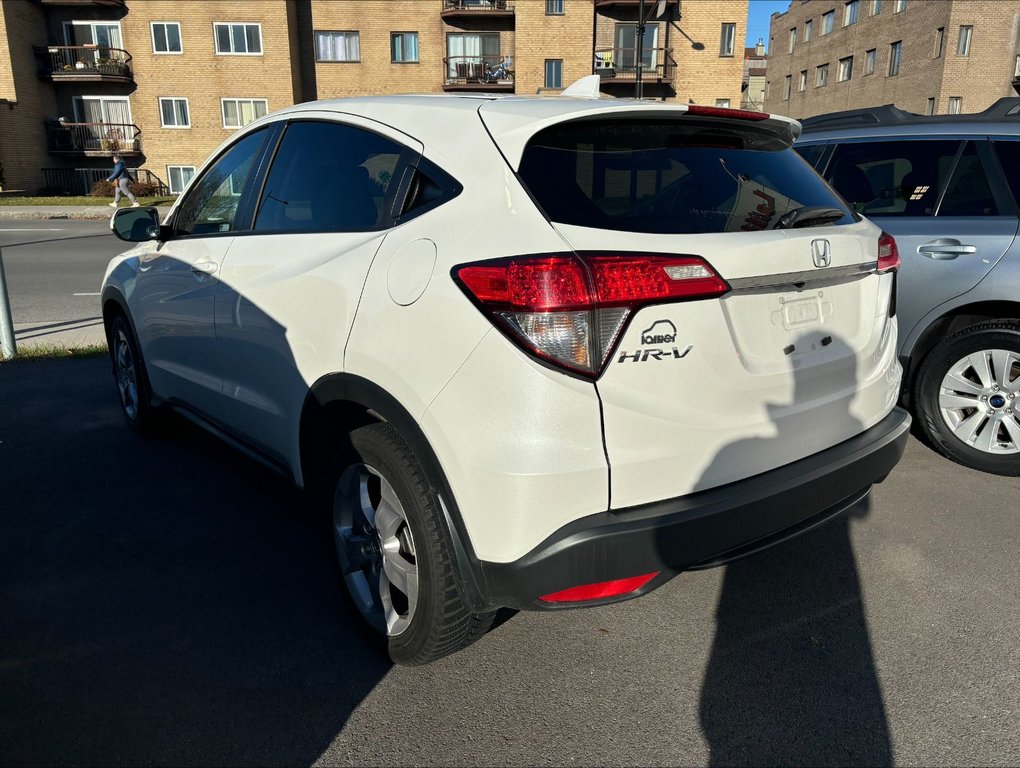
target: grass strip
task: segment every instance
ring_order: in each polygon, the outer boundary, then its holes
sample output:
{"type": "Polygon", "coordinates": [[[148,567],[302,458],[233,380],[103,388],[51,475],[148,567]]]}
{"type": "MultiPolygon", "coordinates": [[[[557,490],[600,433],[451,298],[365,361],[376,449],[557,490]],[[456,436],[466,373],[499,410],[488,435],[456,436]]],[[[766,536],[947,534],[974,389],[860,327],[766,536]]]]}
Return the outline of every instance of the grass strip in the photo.
{"type": "Polygon", "coordinates": [[[38,360],[49,360],[71,358],[90,358],[107,354],[107,346],[103,344],[69,347],[53,344],[55,345],[35,345],[19,348],[17,352],[11,359],[0,359],[0,364],[24,362],[38,360]]]}
{"type": "MultiPolygon", "coordinates": [[[[107,205],[112,201],[112,197],[76,196],[58,197],[22,197],[0,196],[0,206],[59,206],[70,207],[107,205]]],[[[174,202],[175,198],[171,196],[162,196],[160,197],[137,197],[138,202],[143,206],[164,205],[170,205],[174,202]]],[[[127,207],[130,203],[126,199],[122,201],[121,207],[127,207]]]]}

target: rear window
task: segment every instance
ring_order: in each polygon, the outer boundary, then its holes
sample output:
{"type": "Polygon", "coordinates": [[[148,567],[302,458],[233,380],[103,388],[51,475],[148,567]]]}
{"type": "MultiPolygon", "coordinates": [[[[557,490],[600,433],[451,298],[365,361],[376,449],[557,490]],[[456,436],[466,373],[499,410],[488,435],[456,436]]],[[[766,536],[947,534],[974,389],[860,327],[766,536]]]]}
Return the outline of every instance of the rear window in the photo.
{"type": "Polygon", "coordinates": [[[808,205],[839,209],[844,215],[825,224],[850,224],[856,217],[804,161],[770,133],[752,125],[731,129],[680,118],[672,120],[577,121],[559,124],[538,133],[526,146],[519,171],[522,180],[551,221],[601,229],[680,234],[749,231],[773,228],[785,213],[808,205]]]}

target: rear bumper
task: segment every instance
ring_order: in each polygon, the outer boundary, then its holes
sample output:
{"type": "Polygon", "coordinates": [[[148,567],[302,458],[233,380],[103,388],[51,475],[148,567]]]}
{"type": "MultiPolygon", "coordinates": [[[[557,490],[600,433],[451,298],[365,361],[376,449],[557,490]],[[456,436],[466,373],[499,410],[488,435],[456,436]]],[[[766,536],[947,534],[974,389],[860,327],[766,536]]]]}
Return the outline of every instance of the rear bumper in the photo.
{"type": "Polygon", "coordinates": [[[493,605],[517,608],[560,608],[578,604],[540,602],[540,596],[575,586],[626,578],[661,570],[660,575],[636,592],[599,602],[613,602],[641,595],[664,583],[680,571],[722,564],[798,535],[850,509],[867,496],[872,485],[882,481],[902,458],[911,422],[908,412],[896,407],[883,421],[853,438],[820,453],[745,480],[671,500],[587,516],[562,527],[524,557],[509,563],[480,562],[480,573],[488,601],[493,605]]]}

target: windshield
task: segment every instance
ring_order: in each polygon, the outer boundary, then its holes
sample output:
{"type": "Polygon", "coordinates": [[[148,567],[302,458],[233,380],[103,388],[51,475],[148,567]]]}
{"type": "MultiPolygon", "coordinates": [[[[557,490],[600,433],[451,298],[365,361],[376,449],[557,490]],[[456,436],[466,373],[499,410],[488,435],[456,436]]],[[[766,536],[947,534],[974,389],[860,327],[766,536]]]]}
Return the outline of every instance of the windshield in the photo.
{"type": "Polygon", "coordinates": [[[672,120],[644,119],[581,121],[559,124],[536,134],[526,147],[518,173],[551,221],[595,228],[655,233],[714,233],[773,229],[787,212],[806,207],[837,209],[843,216],[802,217],[799,226],[847,224],[857,220],[840,199],[800,157],[772,135],[752,127],[728,128],[680,117],[672,120]]]}

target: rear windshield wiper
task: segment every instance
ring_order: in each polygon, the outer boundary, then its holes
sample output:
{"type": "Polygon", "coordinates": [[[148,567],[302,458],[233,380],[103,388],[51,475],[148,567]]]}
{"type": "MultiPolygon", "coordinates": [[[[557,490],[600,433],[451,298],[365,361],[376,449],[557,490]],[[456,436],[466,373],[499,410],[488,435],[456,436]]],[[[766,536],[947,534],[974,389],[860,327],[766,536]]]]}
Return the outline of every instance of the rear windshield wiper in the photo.
{"type": "Polygon", "coordinates": [[[832,207],[818,206],[803,206],[791,210],[784,214],[775,225],[775,229],[796,228],[821,225],[839,220],[846,215],[846,211],[832,207]]]}

